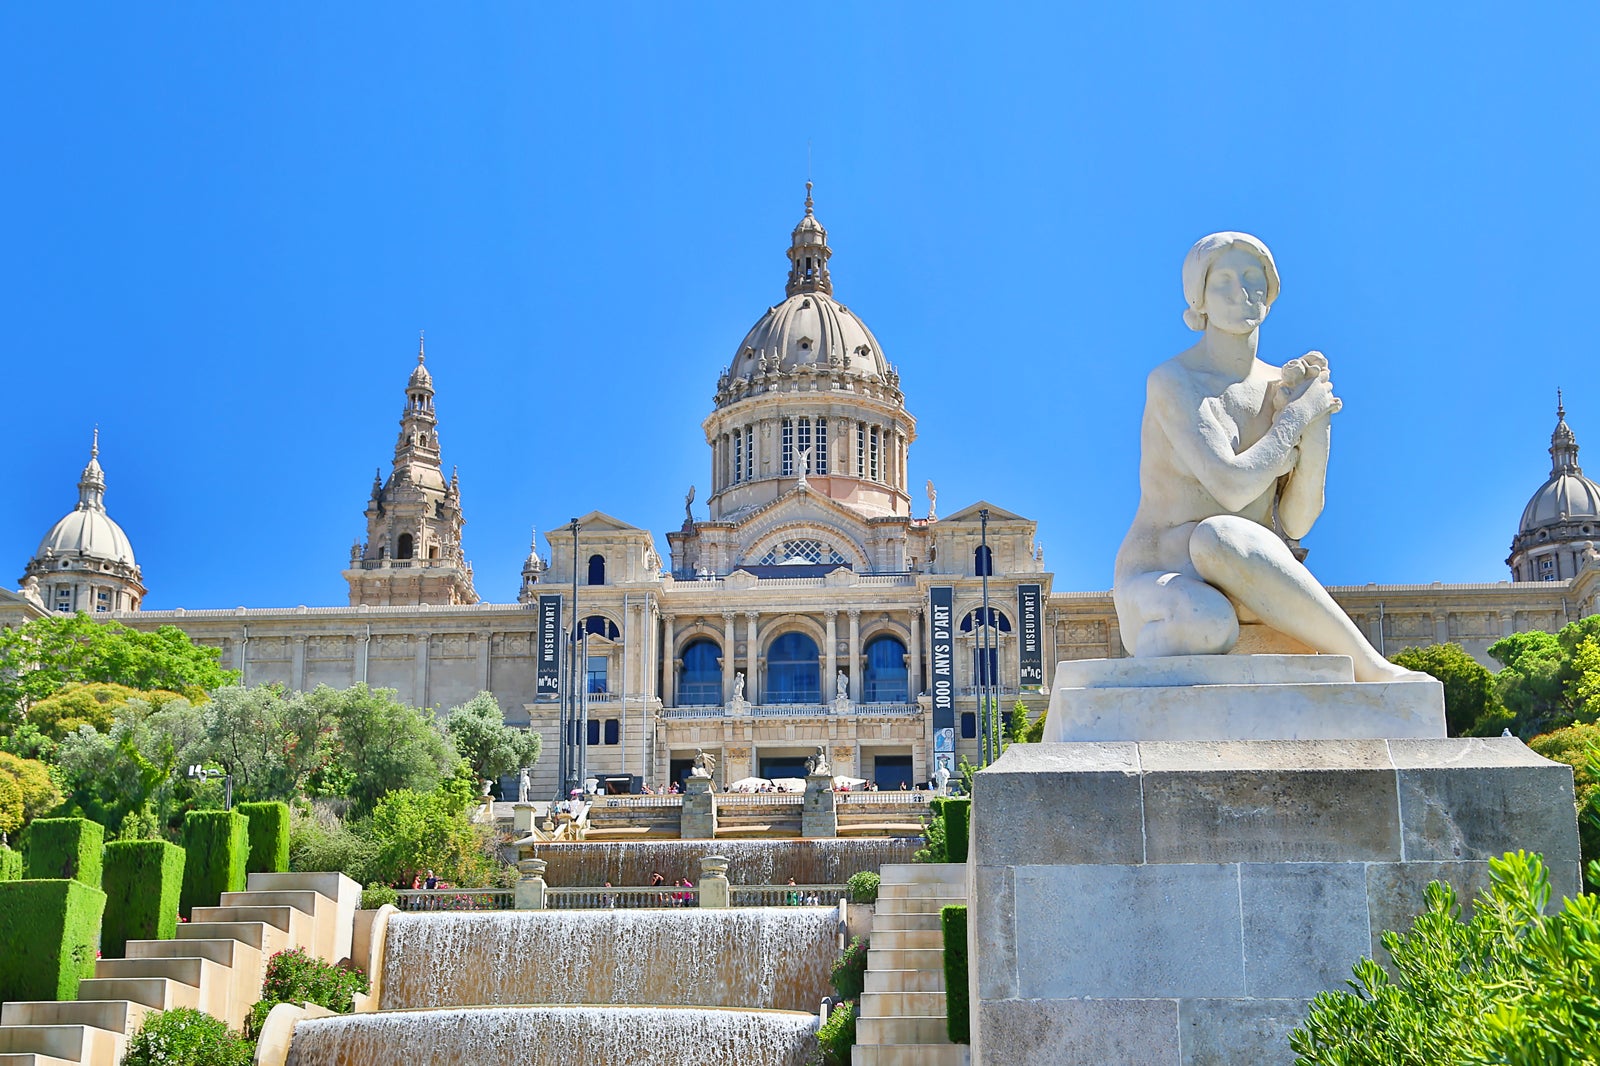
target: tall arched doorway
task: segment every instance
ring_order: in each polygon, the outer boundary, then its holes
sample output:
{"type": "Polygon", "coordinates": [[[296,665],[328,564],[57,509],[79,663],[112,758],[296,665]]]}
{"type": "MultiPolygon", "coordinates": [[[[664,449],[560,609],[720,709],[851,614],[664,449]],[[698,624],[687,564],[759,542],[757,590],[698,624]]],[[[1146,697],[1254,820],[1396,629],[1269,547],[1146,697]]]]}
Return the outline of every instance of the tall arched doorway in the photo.
{"type": "Polygon", "coordinates": [[[778,637],[767,649],[767,667],[766,702],[777,704],[816,703],[821,702],[819,653],[816,642],[809,636],[800,632],[791,632],[778,637]]]}

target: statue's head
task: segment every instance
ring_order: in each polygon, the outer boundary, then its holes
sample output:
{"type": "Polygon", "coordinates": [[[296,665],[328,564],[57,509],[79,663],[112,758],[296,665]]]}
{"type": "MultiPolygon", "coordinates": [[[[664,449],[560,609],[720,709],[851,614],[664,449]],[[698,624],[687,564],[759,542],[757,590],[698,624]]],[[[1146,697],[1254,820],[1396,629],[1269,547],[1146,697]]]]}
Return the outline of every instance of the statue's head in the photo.
{"type": "Polygon", "coordinates": [[[1196,242],[1185,258],[1182,271],[1184,295],[1188,306],[1184,314],[1185,323],[1193,330],[1203,331],[1209,323],[1228,333],[1247,333],[1259,326],[1279,293],[1279,277],[1272,254],[1258,238],[1241,232],[1219,232],[1207,236],[1196,242]]]}

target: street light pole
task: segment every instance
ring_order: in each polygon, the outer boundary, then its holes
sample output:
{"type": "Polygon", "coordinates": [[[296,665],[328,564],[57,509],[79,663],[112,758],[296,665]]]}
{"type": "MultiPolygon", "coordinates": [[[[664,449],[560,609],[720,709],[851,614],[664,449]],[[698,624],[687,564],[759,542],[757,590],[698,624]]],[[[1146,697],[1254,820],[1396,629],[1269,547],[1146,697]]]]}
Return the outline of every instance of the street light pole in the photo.
{"type": "Polygon", "coordinates": [[[994,759],[991,748],[995,747],[991,717],[990,699],[992,686],[991,613],[989,602],[989,574],[992,569],[992,556],[987,543],[988,508],[979,510],[981,536],[980,565],[982,585],[982,597],[979,686],[982,763],[986,766],[994,759]]]}
{"type": "Polygon", "coordinates": [[[570,798],[573,791],[579,787],[579,762],[581,757],[579,746],[586,738],[578,736],[576,731],[582,728],[580,721],[580,707],[582,678],[579,670],[578,653],[579,635],[581,622],[578,601],[579,519],[573,518],[568,525],[572,535],[572,616],[568,654],[568,708],[564,739],[570,749],[566,762],[565,797],[570,798]]]}

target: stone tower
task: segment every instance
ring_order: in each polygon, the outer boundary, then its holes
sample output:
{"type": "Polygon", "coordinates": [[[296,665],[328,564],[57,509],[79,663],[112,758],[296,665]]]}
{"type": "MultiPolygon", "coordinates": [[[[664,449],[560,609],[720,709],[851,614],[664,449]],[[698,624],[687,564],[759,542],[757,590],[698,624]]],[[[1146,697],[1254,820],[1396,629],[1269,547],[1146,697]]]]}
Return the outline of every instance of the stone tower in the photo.
{"type": "Polygon", "coordinates": [[[366,511],[367,541],[354,543],[345,576],[350,585],[350,605],[441,605],[477,603],[471,566],[463,556],[459,479],[454,472],[447,483],[442,471],[431,375],[425,367],[425,352],[420,337],[417,360],[406,386],[406,398],[389,478],[376,474],[366,511]]]}
{"type": "Polygon", "coordinates": [[[1578,463],[1578,446],[1575,435],[1566,423],[1564,406],[1558,389],[1557,424],[1552,434],[1549,452],[1552,461],[1551,474],[1527,503],[1507,561],[1515,581],[1553,581],[1571,578],[1595,559],[1595,542],[1600,539],[1600,486],[1584,475],[1578,463]]]}
{"type": "Polygon", "coordinates": [[[96,428],[89,462],[78,481],[79,501],[75,509],[57,521],[43,539],[23,575],[23,594],[43,609],[65,613],[138,611],[146,590],[128,538],[119,525],[109,517],[104,504],[105,476],[98,459],[98,432],[96,428]]]}

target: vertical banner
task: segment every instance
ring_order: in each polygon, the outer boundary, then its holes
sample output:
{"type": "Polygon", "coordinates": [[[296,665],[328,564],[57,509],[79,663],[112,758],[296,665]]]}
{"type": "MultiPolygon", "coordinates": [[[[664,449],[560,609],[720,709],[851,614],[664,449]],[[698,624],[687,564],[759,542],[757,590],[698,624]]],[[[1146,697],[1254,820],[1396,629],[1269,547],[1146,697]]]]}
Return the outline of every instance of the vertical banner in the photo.
{"type": "Polygon", "coordinates": [[[954,590],[952,586],[934,586],[929,589],[929,624],[931,663],[932,723],[936,737],[942,729],[953,729],[955,709],[953,611],[954,590]]]}
{"type": "Polygon", "coordinates": [[[1019,684],[1024,687],[1031,686],[1041,686],[1045,684],[1042,638],[1042,585],[1036,583],[1017,585],[1020,628],[1018,644],[1019,654],[1019,684]]]}
{"type": "Polygon", "coordinates": [[[554,700],[559,698],[560,685],[561,621],[563,599],[562,595],[540,595],[538,601],[537,700],[554,700]]]}

